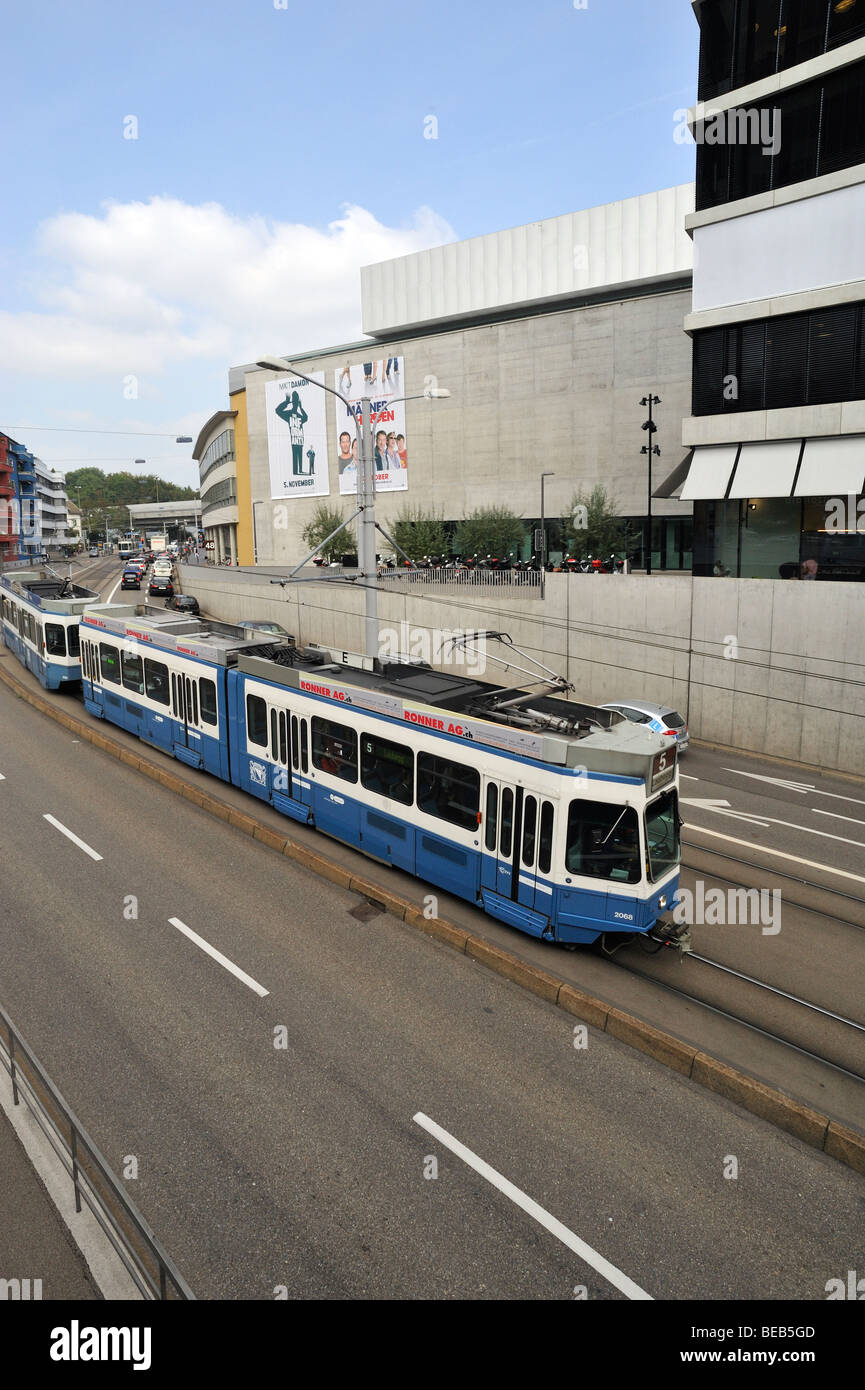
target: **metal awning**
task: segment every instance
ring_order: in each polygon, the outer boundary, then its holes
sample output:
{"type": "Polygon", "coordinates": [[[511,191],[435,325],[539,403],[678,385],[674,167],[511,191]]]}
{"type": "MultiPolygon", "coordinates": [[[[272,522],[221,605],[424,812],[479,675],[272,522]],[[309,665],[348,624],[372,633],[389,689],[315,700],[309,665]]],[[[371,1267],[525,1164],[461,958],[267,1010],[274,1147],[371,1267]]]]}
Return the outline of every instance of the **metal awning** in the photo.
{"type": "Polygon", "coordinates": [[[771,498],[790,497],[802,451],[802,440],[787,440],[759,443],[742,444],[727,496],[733,498],[771,498]]]}
{"type": "Polygon", "coordinates": [[[683,460],[653,492],[653,498],[669,498],[675,496],[687,478],[695,449],[690,449],[683,460]]]}
{"type": "Polygon", "coordinates": [[[725,497],[740,446],[735,445],[696,447],[689,473],[680,494],[682,500],[717,500],[725,497]]]}
{"type": "Polygon", "coordinates": [[[657,498],[668,498],[678,494],[681,500],[723,500],[728,499],[814,497],[865,493],[865,435],[751,442],[727,445],[695,446],[652,494],[657,498]]]}
{"type": "Polygon", "coordinates": [[[835,494],[845,495],[865,493],[865,436],[858,435],[806,440],[794,494],[798,497],[835,494]]]}

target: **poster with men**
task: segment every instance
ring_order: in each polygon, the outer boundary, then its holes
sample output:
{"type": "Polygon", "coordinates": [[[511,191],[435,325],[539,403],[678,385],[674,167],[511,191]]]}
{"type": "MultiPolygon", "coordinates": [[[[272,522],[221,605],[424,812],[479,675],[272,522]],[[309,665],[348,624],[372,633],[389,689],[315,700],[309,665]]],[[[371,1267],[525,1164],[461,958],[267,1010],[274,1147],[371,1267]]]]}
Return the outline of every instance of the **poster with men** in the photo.
{"type": "Polygon", "coordinates": [[[351,412],[341,401],[336,400],[337,450],[340,494],[354,494],[357,488],[357,442],[352,415],[357,416],[363,396],[371,400],[376,491],[408,490],[404,402],[397,399],[405,395],[403,357],[375,358],[363,363],[347,363],[334,371],[334,387],[350,402],[351,412]]]}
{"type": "Polygon", "coordinates": [[[265,383],[265,393],[271,497],[277,499],[329,495],[326,413],[326,393],[315,382],[324,383],[324,373],[310,373],[312,382],[290,376],[265,383]]]}

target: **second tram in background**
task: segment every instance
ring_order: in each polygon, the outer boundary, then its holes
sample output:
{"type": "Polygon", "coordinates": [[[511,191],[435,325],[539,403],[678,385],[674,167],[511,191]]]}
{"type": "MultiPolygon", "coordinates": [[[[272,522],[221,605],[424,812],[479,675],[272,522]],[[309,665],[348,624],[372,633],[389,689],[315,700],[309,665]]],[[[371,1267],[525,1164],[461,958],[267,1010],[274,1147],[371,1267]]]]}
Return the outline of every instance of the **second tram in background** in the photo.
{"type": "Polygon", "coordinates": [[[55,690],[81,681],[79,641],[79,620],[87,607],[101,601],[97,593],[42,569],[16,568],[0,573],[0,624],[5,645],[39,680],[46,689],[55,690]]]}

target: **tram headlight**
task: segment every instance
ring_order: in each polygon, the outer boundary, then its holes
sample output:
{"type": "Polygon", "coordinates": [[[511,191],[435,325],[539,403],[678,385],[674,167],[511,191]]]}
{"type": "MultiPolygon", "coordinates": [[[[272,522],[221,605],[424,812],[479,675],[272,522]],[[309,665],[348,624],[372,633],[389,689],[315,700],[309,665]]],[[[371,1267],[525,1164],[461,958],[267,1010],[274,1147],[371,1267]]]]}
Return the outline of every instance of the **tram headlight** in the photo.
{"type": "Polygon", "coordinates": [[[658,906],[660,910],[666,909],[668,902],[667,895],[662,894],[658,901],[658,906]]]}

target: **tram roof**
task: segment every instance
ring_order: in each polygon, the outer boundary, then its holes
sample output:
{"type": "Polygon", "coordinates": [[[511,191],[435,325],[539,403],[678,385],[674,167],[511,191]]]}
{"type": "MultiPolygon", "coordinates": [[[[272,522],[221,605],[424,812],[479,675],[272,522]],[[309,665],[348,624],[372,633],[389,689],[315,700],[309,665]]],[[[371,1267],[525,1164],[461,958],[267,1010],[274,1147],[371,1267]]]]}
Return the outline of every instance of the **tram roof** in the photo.
{"type": "Polygon", "coordinates": [[[91,601],[100,599],[98,593],[42,569],[19,569],[0,575],[0,583],[4,588],[45,611],[62,615],[80,614],[91,601]]]}
{"type": "Polygon", "coordinates": [[[451,735],[472,744],[505,751],[520,757],[565,768],[639,779],[653,790],[674,780],[675,752],[662,737],[609,710],[516,687],[507,689],[411,660],[378,662],[368,658],[315,645],[299,649],[277,642],[270,633],[253,639],[247,629],[207,619],[183,617],[163,610],[148,613],[145,605],[91,605],[81,616],[85,625],[110,635],[130,637],[153,648],[225,666],[235,666],[245,674],[333,702],[334,715],[347,708],[361,708],[414,727],[451,735]]]}

